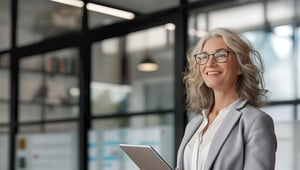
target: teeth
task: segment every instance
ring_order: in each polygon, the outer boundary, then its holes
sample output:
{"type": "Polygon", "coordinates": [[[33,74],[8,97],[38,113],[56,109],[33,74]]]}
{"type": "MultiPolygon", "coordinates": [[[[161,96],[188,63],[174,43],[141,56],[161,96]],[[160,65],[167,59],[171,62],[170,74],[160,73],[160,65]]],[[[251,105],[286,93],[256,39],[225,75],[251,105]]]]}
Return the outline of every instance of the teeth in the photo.
{"type": "Polygon", "coordinates": [[[211,75],[219,74],[219,72],[209,72],[206,74],[211,75]]]}

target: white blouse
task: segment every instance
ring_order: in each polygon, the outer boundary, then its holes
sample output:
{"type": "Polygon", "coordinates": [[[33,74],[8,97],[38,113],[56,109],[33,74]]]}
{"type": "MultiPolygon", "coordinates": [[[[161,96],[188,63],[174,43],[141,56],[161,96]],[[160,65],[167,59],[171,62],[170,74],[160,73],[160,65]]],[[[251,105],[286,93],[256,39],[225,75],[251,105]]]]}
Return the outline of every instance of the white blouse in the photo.
{"type": "Polygon", "coordinates": [[[202,113],[204,119],[199,128],[193,136],[185,148],[184,153],[184,169],[187,170],[203,170],[205,166],[206,159],[209,151],[210,145],[216,132],[228,114],[230,109],[234,103],[238,101],[240,99],[238,99],[226,108],[222,109],[215,119],[203,135],[203,131],[206,126],[207,126],[208,120],[207,115],[208,110],[204,110],[202,113]]]}

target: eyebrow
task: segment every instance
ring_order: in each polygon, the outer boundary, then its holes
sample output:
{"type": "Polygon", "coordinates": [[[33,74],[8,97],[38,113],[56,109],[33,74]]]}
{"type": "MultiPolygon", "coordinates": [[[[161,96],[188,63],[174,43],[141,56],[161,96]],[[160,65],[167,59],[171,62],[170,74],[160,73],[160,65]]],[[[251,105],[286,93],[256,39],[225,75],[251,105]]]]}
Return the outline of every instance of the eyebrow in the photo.
{"type": "MultiPolygon", "coordinates": [[[[215,52],[223,50],[229,50],[231,49],[219,48],[215,50],[215,52]]],[[[200,53],[204,53],[203,52],[207,53],[207,51],[203,51],[200,53]]]]}

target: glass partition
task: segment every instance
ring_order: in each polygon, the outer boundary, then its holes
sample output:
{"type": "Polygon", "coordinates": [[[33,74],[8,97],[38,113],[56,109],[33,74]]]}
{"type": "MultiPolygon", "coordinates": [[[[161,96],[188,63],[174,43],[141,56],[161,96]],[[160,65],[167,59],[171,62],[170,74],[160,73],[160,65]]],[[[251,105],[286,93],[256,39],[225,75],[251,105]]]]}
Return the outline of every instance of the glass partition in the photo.
{"type": "Polygon", "coordinates": [[[266,4],[266,16],[269,24],[273,25],[275,26],[280,24],[281,25],[293,22],[294,20],[294,16],[296,16],[296,10],[295,5],[297,0],[278,0],[276,1],[268,0],[266,4]]]}
{"type": "Polygon", "coordinates": [[[294,121],[294,106],[292,105],[280,105],[276,106],[266,106],[261,109],[267,113],[267,114],[271,115],[271,116],[275,122],[290,122],[294,121]]]}
{"type": "Polygon", "coordinates": [[[39,41],[69,32],[74,31],[79,31],[81,28],[82,12],[82,8],[74,6],[56,2],[57,1],[43,0],[23,0],[18,2],[18,18],[17,39],[17,43],[19,46],[24,45],[35,43],[39,41]]]}
{"type": "Polygon", "coordinates": [[[0,135],[0,151],[1,149],[0,156],[0,169],[3,170],[8,170],[9,164],[8,166],[9,162],[9,150],[10,146],[9,139],[9,133],[8,131],[5,133],[1,132],[0,135]]]}
{"type": "Polygon", "coordinates": [[[56,170],[60,169],[69,170],[78,170],[78,137],[77,133],[73,132],[67,132],[61,129],[61,132],[57,132],[37,133],[36,134],[30,133],[18,134],[16,144],[16,169],[21,170],[21,169],[40,170],[44,169],[51,170],[56,170]]]}
{"type": "Polygon", "coordinates": [[[8,54],[2,54],[4,55],[0,55],[0,90],[0,141],[0,151],[1,149],[0,156],[0,169],[7,170],[8,170],[9,158],[9,150],[10,144],[9,140],[10,124],[9,109],[10,99],[9,95],[10,89],[10,81],[9,74],[10,76],[9,67],[9,63],[10,63],[8,54]]]}
{"type": "Polygon", "coordinates": [[[0,13],[0,30],[1,34],[0,43],[0,52],[2,48],[3,49],[6,49],[10,47],[11,42],[10,38],[11,34],[11,19],[10,2],[12,1],[8,0],[1,0],[0,13]]]}
{"type": "Polygon", "coordinates": [[[297,76],[296,77],[297,84],[296,88],[298,89],[297,92],[298,90],[297,94],[297,98],[300,99],[300,67],[299,69],[300,63],[300,44],[299,40],[300,36],[300,29],[299,26],[296,30],[296,37],[298,37],[298,44],[295,46],[297,46],[295,51],[297,52],[293,55],[297,56],[295,57],[297,62],[296,63],[297,66],[296,69],[297,70],[296,73],[297,76]]]}
{"type": "Polygon", "coordinates": [[[297,121],[300,122],[300,104],[298,104],[297,107],[297,121]]]}
{"type": "Polygon", "coordinates": [[[19,117],[21,122],[52,120],[74,118],[78,118],[79,106],[78,101],[79,97],[78,78],[78,50],[74,48],[69,48],[40,55],[32,56],[22,59],[20,63],[20,100],[19,117]]]}
{"type": "Polygon", "coordinates": [[[1,149],[0,156],[0,169],[3,170],[8,170],[9,166],[9,152],[10,144],[9,140],[10,128],[10,113],[9,109],[10,103],[10,94],[9,96],[10,88],[10,59],[10,55],[8,54],[4,54],[0,55],[0,90],[0,141],[0,151],[1,149]]]}
{"type": "Polygon", "coordinates": [[[0,90],[0,124],[8,124],[9,122],[9,107],[10,99],[9,95],[10,89],[10,59],[8,54],[4,54],[0,55],[0,90]]]}
{"type": "Polygon", "coordinates": [[[296,92],[295,81],[296,74],[294,70],[295,69],[293,63],[294,63],[293,50],[293,40],[292,38],[293,34],[293,30],[292,26],[288,25],[273,27],[270,32],[262,31],[250,31],[243,34],[250,40],[252,44],[260,53],[263,59],[265,67],[265,74],[264,72],[266,87],[270,92],[269,100],[287,100],[296,98],[296,92]]]}
{"type": "Polygon", "coordinates": [[[143,116],[137,116],[129,118],[114,118],[102,120],[97,120],[93,121],[93,128],[89,132],[89,170],[137,170],[139,169],[125,153],[120,149],[119,144],[121,143],[143,145],[150,145],[165,159],[168,164],[174,168],[175,163],[174,156],[175,155],[174,148],[174,118],[173,113],[166,113],[164,114],[158,114],[143,116]]]}
{"type": "Polygon", "coordinates": [[[122,37],[117,37],[99,42],[92,45],[92,73],[91,96],[91,106],[92,114],[96,118],[92,120],[92,128],[90,132],[89,143],[89,170],[118,170],[128,169],[132,170],[138,168],[121,151],[118,145],[120,143],[143,144],[154,144],[159,153],[163,155],[170,165],[174,165],[174,118],[174,32],[170,30],[166,29],[165,25],[149,28],[149,29],[131,33],[122,37]],[[102,115],[116,115],[121,118],[109,118],[101,119],[102,115]],[[140,64],[155,66],[151,71],[147,66],[145,70],[140,64]],[[123,118],[122,115],[135,113],[142,114],[123,118]],[[144,134],[151,134],[152,137],[146,139],[144,134]],[[96,152],[100,147],[103,154],[96,152]],[[96,120],[97,116],[101,117],[96,120]]]}
{"type": "Polygon", "coordinates": [[[152,29],[131,33],[125,37],[121,37],[105,40],[101,42],[93,44],[92,49],[92,82],[91,86],[92,106],[91,105],[93,115],[139,112],[145,111],[173,109],[174,105],[174,66],[173,41],[170,37],[174,36],[173,32],[167,31],[163,25],[152,29]],[[158,66],[157,70],[151,71],[139,71],[137,66],[146,59],[150,59],[158,66]],[[157,38],[151,38],[155,36],[157,38]]]}

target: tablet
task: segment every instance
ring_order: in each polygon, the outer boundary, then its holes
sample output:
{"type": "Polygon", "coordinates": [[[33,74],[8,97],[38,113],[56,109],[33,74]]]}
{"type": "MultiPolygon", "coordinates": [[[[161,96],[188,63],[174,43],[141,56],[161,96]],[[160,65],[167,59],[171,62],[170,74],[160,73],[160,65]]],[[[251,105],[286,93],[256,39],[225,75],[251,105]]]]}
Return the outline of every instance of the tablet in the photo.
{"type": "Polygon", "coordinates": [[[120,144],[121,149],[125,152],[138,167],[142,170],[172,170],[170,166],[167,163],[155,150],[152,146],[146,145],[136,145],[120,144]]]}

